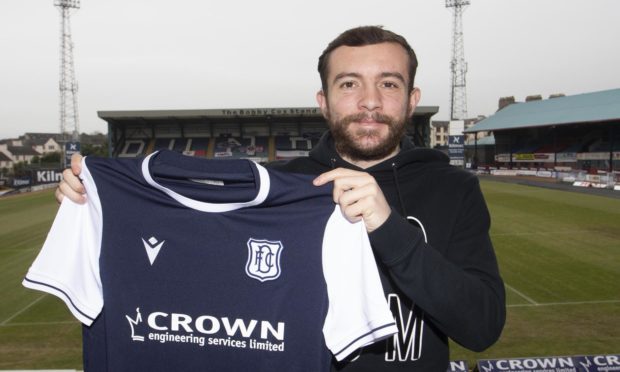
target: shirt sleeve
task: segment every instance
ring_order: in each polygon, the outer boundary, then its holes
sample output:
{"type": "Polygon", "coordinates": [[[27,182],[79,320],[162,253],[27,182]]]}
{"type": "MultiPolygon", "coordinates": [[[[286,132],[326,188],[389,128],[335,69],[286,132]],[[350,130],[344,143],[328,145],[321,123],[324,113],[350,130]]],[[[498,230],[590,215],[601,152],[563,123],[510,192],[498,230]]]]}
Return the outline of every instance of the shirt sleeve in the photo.
{"type": "Polygon", "coordinates": [[[101,311],[103,304],[102,287],[99,272],[99,257],[101,241],[102,221],[102,211],[96,187],[84,158],[82,162],[82,171],[80,177],[87,191],[87,204],[77,204],[64,197],[63,200],[42,248],[26,275],[22,283],[25,287],[45,292],[56,296],[63,300],[71,312],[79,321],[89,327],[101,311]]]}
{"type": "Polygon", "coordinates": [[[326,344],[339,362],[359,348],[387,338],[397,333],[397,327],[388,306],[381,283],[378,271],[363,221],[351,223],[343,215],[338,205],[326,225],[323,248],[323,269],[327,287],[329,305],[323,329],[326,344]]]}

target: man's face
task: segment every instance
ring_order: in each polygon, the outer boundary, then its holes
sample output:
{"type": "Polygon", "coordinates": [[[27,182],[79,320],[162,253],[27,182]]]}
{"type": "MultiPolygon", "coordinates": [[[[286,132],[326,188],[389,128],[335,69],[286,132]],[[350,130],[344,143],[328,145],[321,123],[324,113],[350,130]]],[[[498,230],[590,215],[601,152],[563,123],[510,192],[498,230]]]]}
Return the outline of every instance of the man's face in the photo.
{"type": "Polygon", "coordinates": [[[328,61],[327,94],[321,90],[317,95],[317,101],[328,123],[336,144],[336,148],[340,155],[347,160],[355,162],[373,162],[393,156],[398,150],[398,146],[404,133],[407,119],[412,115],[420,95],[418,88],[408,93],[408,55],[402,47],[395,43],[382,43],[359,47],[339,47],[332,51],[328,61]]]}

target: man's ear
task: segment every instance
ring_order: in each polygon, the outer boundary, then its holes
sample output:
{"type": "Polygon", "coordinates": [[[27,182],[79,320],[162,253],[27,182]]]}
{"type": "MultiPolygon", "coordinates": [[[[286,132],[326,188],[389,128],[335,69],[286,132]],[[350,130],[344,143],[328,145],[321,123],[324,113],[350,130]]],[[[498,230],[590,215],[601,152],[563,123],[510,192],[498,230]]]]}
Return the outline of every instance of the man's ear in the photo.
{"type": "Polygon", "coordinates": [[[316,99],[323,116],[325,119],[329,119],[328,118],[327,98],[323,90],[319,90],[316,94],[316,99]]]}
{"type": "Polygon", "coordinates": [[[412,116],[418,104],[421,97],[421,92],[419,88],[414,87],[412,91],[410,92],[408,112],[408,117],[412,116]]]}

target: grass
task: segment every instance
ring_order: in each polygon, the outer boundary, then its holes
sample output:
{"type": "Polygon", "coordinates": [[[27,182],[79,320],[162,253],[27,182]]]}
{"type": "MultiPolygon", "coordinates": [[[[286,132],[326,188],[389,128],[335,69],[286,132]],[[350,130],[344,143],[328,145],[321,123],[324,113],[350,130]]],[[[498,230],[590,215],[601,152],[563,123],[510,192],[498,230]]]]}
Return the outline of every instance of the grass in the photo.
{"type": "Polygon", "coordinates": [[[2,298],[0,305],[0,369],[35,369],[46,368],[69,369],[81,369],[81,329],[79,324],[68,312],[63,302],[54,297],[24,288],[20,283],[42,245],[56,212],[57,208],[52,191],[46,191],[0,198],[0,276],[0,291],[2,298]]]}
{"type": "MultiPolygon", "coordinates": [[[[620,208],[620,199],[615,199],[483,180],[481,185],[492,216],[491,234],[507,290],[507,323],[500,340],[483,353],[475,353],[452,344],[451,359],[467,360],[472,368],[478,359],[535,356],[594,354],[616,354],[620,348],[620,208]]],[[[39,250],[52,223],[57,207],[51,191],[0,198],[0,311],[0,369],[81,369],[81,328],[59,299],[21,287],[21,280],[39,250]]]]}
{"type": "Polygon", "coordinates": [[[473,353],[454,344],[451,350],[451,359],[467,359],[471,367],[480,359],[516,357],[598,354],[616,354],[620,348],[620,293],[620,200],[584,194],[489,181],[483,181],[482,187],[492,218],[491,237],[493,241],[507,292],[507,322],[500,340],[492,347],[481,353],[473,353]]]}

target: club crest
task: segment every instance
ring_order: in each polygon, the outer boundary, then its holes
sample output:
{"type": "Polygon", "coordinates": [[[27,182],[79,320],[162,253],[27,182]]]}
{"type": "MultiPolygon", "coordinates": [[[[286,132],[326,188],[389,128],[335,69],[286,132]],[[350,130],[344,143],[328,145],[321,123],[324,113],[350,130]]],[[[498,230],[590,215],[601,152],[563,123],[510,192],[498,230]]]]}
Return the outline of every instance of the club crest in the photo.
{"type": "Polygon", "coordinates": [[[280,241],[257,240],[257,239],[250,238],[247,243],[248,251],[248,258],[246,266],[246,274],[250,277],[263,282],[270,280],[274,280],[279,277],[281,272],[280,259],[283,246],[280,241]]]}

